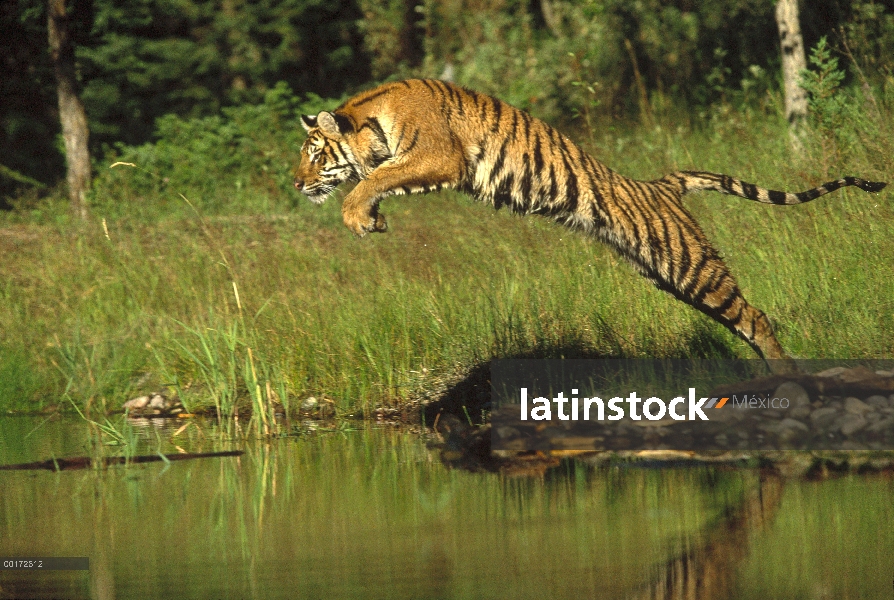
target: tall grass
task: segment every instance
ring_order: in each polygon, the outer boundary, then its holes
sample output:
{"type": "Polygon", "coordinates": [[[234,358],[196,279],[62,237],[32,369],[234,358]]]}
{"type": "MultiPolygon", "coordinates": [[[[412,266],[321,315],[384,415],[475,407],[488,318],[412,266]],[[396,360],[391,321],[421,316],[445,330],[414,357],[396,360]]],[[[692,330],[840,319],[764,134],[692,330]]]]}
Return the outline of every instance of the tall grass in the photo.
{"type": "MultiPolygon", "coordinates": [[[[266,148],[245,156],[243,169],[230,162],[217,167],[212,154],[181,155],[175,171],[181,188],[174,190],[149,146],[139,149],[151,174],[119,168],[99,179],[94,206],[97,221],[84,228],[19,213],[0,232],[0,390],[0,407],[30,411],[58,403],[64,390],[87,409],[113,410],[131,395],[173,385],[189,409],[214,408],[222,416],[253,408],[255,431],[269,433],[274,411],[294,412],[301,400],[312,395],[348,414],[431,396],[465,368],[497,356],[753,357],[751,349],[708,318],[655,289],[601,244],[543,220],[495,212],[452,192],[384,201],[390,233],[356,239],[342,226],[338,198],[318,208],[295,196],[288,183],[289,162],[298,154],[292,139],[278,142],[257,128],[244,127],[239,148],[266,148]]],[[[770,207],[713,193],[689,197],[685,201],[729,263],[748,300],[771,315],[784,348],[804,358],[877,358],[894,356],[894,211],[889,190],[874,196],[849,188],[802,207],[770,207]]],[[[889,119],[850,119],[850,138],[817,129],[806,138],[803,156],[791,156],[784,122],[772,112],[718,108],[696,125],[660,114],[657,125],[646,128],[605,124],[592,132],[571,132],[605,163],[623,174],[648,179],[682,168],[721,171],[775,189],[802,190],[847,173],[881,181],[894,181],[894,122],[890,98],[875,104],[889,119]]],[[[138,152],[115,157],[136,162],[138,152]]]]}

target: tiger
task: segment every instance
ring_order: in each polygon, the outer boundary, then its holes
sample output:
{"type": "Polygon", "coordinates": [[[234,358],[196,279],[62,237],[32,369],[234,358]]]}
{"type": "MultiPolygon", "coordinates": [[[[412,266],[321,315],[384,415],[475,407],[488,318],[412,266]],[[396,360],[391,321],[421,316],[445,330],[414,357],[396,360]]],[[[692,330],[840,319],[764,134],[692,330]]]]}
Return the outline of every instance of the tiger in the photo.
{"type": "Polygon", "coordinates": [[[758,355],[781,371],[798,371],[778,341],[766,314],[746,301],[733,275],[681,200],[685,194],[706,189],[771,205],[799,205],[849,185],[875,194],[887,184],[848,176],[799,193],[768,190],[727,175],[696,171],[678,171],[652,181],[638,181],[613,172],[552,126],[494,97],[441,80],[415,79],[386,83],[352,97],[333,110],[300,117],[307,136],[301,148],[299,165],[294,172],[294,187],[319,205],[343,182],[357,183],[342,201],[343,223],[357,236],[387,231],[387,222],[378,205],[386,196],[456,189],[498,209],[504,206],[517,213],[542,215],[602,240],[660,289],[709,316],[749,344],[758,355]]]}

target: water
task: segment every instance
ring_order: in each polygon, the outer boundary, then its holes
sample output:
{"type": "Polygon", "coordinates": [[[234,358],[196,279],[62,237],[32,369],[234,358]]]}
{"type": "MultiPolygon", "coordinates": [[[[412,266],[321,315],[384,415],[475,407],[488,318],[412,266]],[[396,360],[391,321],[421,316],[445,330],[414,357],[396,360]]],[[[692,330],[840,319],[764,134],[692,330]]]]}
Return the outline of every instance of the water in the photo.
{"type": "MultiPolygon", "coordinates": [[[[568,462],[540,477],[517,478],[447,469],[419,436],[387,429],[317,433],[268,442],[228,443],[207,428],[163,429],[131,428],[123,440],[139,453],[244,449],[241,457],[111,467],[105,470],[49,471],[0,471],[0,556],[90,556],[90,571],[46,572],[0,571],[0,598],[37,597],[86,598],[715,598],[891,598],[894,573],[894,487],[890,476],[851,476],[819,482],[777,479],[752,470],[708,468],[665,469],[599,468],[568,462]]],[[[96,453],[96,436],[82,421],[37,419],[1,417],[0,422],[0,465],[96,453]]]]}

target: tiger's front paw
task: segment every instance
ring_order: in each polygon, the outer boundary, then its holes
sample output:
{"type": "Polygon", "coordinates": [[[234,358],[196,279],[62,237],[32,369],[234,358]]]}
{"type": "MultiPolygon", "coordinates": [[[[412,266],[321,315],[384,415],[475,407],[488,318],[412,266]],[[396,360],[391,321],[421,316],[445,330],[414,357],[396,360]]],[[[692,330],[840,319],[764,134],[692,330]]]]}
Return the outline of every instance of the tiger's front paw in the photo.
{"type": "Polygon", "coordinates": [[[361,212],[347,211],[343,212],[343,219],[346,226],[357,236],[362,237],[368,233],[373,232],[383,233],[387,231],[387,223],[384,215],[375,210],[371,212],[361,212]]]}

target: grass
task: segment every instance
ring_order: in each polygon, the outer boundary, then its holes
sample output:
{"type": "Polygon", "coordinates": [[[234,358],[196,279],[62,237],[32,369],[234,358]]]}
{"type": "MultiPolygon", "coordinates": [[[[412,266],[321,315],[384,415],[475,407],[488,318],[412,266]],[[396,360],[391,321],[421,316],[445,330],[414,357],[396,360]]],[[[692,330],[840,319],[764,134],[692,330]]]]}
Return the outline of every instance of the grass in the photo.
{"type": "MultiPolygon", "coordinates": [[[[695,357],[754,357],[750,348],[711,320],[651,286],[604,246],[544,220],[495,212],[453,192],[386,200],[381,207],[389,220],[389,233],[357,240],[342,226],[337,198],[315,208],[282,184],[296,149],[285,149],[276,169],[265,168],[254,204],[226,205],[227,198],[250,196],[252,172],[189,201],[164,187],[143,195],[122,185],[126,172],[98,183],[92,223],[80,227],[52,212],[6,214],[0,241],[0,409],[32,411],[55,406],[66,393],[86,411],[117,409],[125,399],[164,386],[176,389],[188,410],[216,408],[222,416],[253,407],[256,432],[271,432],[273,410],[292,412],[309,395],[331,402],[342,415],[430,396],[458,373],[493,357],[532,356],[695,357]]],[[[890,189],[872,196],[850,187],[803,207],[771,207],[717,194],[691,196],[685,201],[727,260],[748,300],[769,314],[787,351],[803,358],[889,358],[894,356],[894,210],[890,189]]],[[[803,158],[791,158],[780,119],[746,112],[716,113],[705,127],[665,123],[652,129],[601,128],[601,135],[577,136],[599,158],[620,173],[647,179],[683,168],[721,171],[773,189],[803,190],[844,174],[894,182],[894,132],[887,124],[860,147],[821,134],[809,138],[803,158]]]]}

